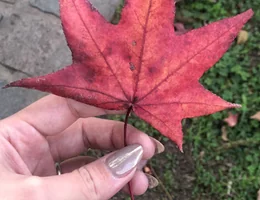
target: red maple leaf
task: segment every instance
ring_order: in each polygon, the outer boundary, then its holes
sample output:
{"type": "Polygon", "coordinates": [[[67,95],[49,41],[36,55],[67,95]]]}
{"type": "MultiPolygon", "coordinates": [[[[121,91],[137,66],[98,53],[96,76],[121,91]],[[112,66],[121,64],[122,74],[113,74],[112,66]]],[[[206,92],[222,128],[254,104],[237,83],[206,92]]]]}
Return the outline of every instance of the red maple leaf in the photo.
{"type": "Polygon", "coordinates": [[[133,110],[136,115],[149,123],[163,134],[173,140],[182,150],[182,141],[183,137],[181,123],[182,119],[210,114],[227,108],[238,107],[239,105],[227,102],[205,89],[198,81],[205,71],[217,62],[225,52],[235,38],[238,32],[253,14],[251,9],[237,16],[219,21],[181,35],[176,35],[173,27],[174,13],[174,0],[127,0],[119,24],[113,25],[108,22],[85,0],[60,0],[60,6],[62,25],[70,48],[72,52],[73,64],[57,72],[39,77],[25,79],[11,83],[7,87],[13,86],[31,88],[52,93],[61,96],[74,99],[81,102],[102,108],[120,110],[124,109],[133,110]]]}

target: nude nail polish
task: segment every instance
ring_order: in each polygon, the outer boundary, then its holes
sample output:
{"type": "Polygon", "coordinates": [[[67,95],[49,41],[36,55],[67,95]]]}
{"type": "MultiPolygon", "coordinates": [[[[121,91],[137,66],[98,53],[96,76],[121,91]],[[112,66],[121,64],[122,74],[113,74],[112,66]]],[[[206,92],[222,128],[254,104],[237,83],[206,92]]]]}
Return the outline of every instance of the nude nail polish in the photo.
{"type": "Polygon", "coordinates": [[[148,179],[148,185],[149,189],[152,189],[158,186],[159,183],[157,179],[151,175],[149,174],[145,174],[148,179]]]}
{"type": "Polygon", "coordinates": [[[143,154],[143,149],[141,145],[135,144],[134,145],[130,145],[119,150],[109,156],[105,161],[108,168],[114,176],[118,177],[122,177],[127,175],[129,173],[134,169],[135,169],[137,165],[141,159],[143,154]]]}
{"type": "Polygon", "coordinates": [[[157,140],[152,137],[150,137],[151,139],[154,143],[156,147],[155,150],[155,154],[159,154],[163,152],[164,152],[165,148],[163,144],[157,140]]]}

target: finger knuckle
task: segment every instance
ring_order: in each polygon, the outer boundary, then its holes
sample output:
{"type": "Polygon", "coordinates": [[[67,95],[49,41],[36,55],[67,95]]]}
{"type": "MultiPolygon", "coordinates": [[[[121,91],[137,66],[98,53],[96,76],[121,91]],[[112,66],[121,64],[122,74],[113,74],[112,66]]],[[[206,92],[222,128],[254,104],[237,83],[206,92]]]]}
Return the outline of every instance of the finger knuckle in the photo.
{"type": "Polygon", "coordinates": [[[86,199],[99,200],[100,198],[100,196],[96,186],[96,184],[88,168],[86,167],[82,167],[77,170],[77,171],[83,184],[82,184],[83,186],[82,191],[86,199]]]}

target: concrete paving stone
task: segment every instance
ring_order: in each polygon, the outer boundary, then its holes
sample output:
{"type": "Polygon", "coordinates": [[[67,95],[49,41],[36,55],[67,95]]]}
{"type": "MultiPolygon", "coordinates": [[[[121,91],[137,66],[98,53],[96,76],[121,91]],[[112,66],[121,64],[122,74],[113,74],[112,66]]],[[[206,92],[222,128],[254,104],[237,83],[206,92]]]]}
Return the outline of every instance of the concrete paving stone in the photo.
{"type": "MultiPolygon", "coordinates": [[[[59,18],[45,13],[31,7],[28,0],[16,1],[15,4],[5,3],[1,0],[0,1],[0,17],[3,16],[0,26],[0,61],[3,65],[0,64],[0,119],[8,116],[18,111],[36,100],[46,94],[41,92],[19,88],[15,88],[1,89],[1,87],[12,81],[27,77],[27,73],[32,76],[43,75],[58,70],[71,63],[71,54],[66,42],[61,26],[59,18]],[[25,72],[26,74],[19,72],[20,71],[25,72]],[[9,69],[5,67],[9,65],[9,69]]],[[[108,1],[96,0],[90,0],[93,4],[107,19],[111,19],[116,8],[119,4],[121,0],[112,0],[108,1]]],[[[53,4],[57,3],[57,0],[53,0],[53,4]]],[[[10,0],[9,2],[15,2],[10,0]]]]}
{"type": "MultiPolygon", "coordinates": [[[[109,21],[111,20],[114,14],[115,10],[119,5],[121,1],[122,0],[112,0],[108,1],[100,0],[89,0],[98,11],[109,21]]],[[[43,11],[44,12],[51,13],[57,16],[59,16],[59,1],[57,0],[30,0],[30,5],[39,9],[43,11]]]]}
{"type": "MultiPolygon", "coordinates": [[[[13,67],[33,75],[41,75],[56,71],[72,63],[70,50],[68,49],[64,35],[61,26],[60,20],[54,16],[46,14],[29,6],[29,0],[22,0],[24,1],[19,1],[11,7],[6,5],[0,6],[0,13],[3,13],[4,17],[0,25],[0,61],[13,67]]],[[[101,12],[109,11],[115,9],[120,0],[112,0],[108,5],[99,0],[91,0],[94,5],[101,8],[101,12]]]]}
{"type": "Polygon", "coordinates": [[[36,9],[33,9],[29,4],[28,0],[24,0],[18,2],[11,7],[5,5],[0,7],[0,13],[3,13],[4,18],[0,24],[0,61],[8,65],[33,75],[41,75],[56,71],[71,63],[71,54],[66,42],[61,26],[60,20],[55,16],[43,13],[36,9]]]}
{"type": "Polygon", "coordinates": [[[60,15],[59,10],[59,1],[57,0],[30,0],[30,5],[41,10],[41,11],[53,14],[57,16],[59,16],[60,15]]]}
{"type": "Polygon", "coordinates": [[[12,88],[2,89],[2,87],[11,82],[19,79],[27,77],[25,74],[12,70],[10,70],[6,68],[2,65],[0,63],[0,119],[2,119],[11,115],[15,113],[21,109],[27,106],[38,99],[47,94],[37,91],[19,88],[12,88]]]}
{"type": "Polygon", "coordinates": [[[40,98],[45,94],[40,92],[26,89],[19,88],[15,88],[1,89],[3,86],[7,84],[7,82],[3,81],[0,80],[0,119],[2,119],[11,115],[15,113],[34,102],[36,100],[40,98]]]}
{"type": "Polygon", "coordinates": [[[28,77],[28,76],[22,73],[18,72],[14,70],[7,69],[7,68],[0,64],[0,81],[4,82],[5,81],[9,83],[10,82],[24,78],[28,77]]]}
{"type": "Polygon", "coordinates": [[[16,0],[0,0],[1,1],[5,3],[14,4],[16,3],[16,0]]]}
{"type": "Polygon", "coordinates": [[[107,1],[101,0],[89,0],[96,9],[109,21],[111,21],[115,12],[116,8],[120,5],[121,1],[122,0],[105,0],[107,1]]]}

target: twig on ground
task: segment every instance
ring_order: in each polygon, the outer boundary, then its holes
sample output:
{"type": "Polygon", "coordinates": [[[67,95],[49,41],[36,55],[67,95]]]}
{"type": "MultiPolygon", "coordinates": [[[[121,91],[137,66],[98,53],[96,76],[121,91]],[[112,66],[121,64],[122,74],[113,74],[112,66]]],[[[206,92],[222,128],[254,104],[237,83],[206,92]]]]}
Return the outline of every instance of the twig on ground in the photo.
{"type": "Polygon", "coordinates": [[[243,139],[235,141],[224,144],[216,149],[217,152],[220,153],[226,150],[234,148],[241,146],[249,146],[260,145],[260,140],[258,139],[252,138],[248,138],[250,139],[242,140],[243,139]]]}
{"type": "Polygon", "coordinates": [[[164,185],[155,171],[151,165],[150,168],[152,172],[152,173],[158,181],[160,186],[161,186],[162,190],[164,191],[169,200],[172,200],[173,199],[172,196],[168,191],[164,185]]]}

